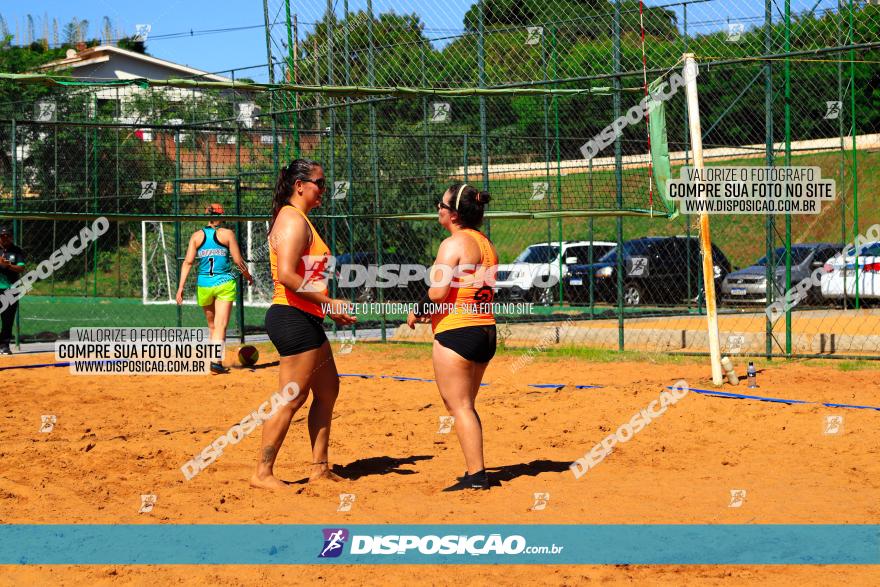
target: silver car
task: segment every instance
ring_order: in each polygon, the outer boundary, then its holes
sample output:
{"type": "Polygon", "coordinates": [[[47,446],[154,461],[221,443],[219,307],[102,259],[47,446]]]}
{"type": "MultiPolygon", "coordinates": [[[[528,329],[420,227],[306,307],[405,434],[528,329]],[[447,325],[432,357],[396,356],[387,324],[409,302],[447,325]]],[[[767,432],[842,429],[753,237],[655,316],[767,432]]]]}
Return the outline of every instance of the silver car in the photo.
{"type": "MultiPolygon", "coordinates": [[[[767,256],[758,260],[754,265],[728,274],[722,282],[721,291],[722,302],[728,304],[768,303],[767,294],[767,256]]],[[[811,275],[814,270],[823,267],[828,260],[832,258],[842,250],[843,245],[828,243],[803,243],[791,246],[792,261],[791,266],[791,282],[792,286],[811,275]]],[[[785,281],[785,247],[775,249],[776,266],[774,272],[774,299],[781,299],[786,292],[785,281]]],[[[813,287],[807,302],[817,303],[823,300],[820,287],[813,287]]]]}

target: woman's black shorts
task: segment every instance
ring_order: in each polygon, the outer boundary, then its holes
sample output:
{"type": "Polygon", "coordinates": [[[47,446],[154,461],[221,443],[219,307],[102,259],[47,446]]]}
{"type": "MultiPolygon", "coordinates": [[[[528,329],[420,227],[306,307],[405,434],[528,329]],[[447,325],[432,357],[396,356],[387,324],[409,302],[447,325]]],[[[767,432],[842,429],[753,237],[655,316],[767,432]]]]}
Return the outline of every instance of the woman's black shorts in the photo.
{"type": "Polygon", "coordinates": [[[443,346],[452,350],[467,360],[479,363],[487,363],[494,357],[496,350],[496,325],[476,326],[457,328],[435,334],[435,340],[443,346]]]}
{"type": "Polygon", "coordinates": [[[282,357],[294,355],[321,347],[328,339],[322,327],[322,319],[292,306],[273,304],[267,311],[265,319],[266,330],[270,339],[282,357]]]}

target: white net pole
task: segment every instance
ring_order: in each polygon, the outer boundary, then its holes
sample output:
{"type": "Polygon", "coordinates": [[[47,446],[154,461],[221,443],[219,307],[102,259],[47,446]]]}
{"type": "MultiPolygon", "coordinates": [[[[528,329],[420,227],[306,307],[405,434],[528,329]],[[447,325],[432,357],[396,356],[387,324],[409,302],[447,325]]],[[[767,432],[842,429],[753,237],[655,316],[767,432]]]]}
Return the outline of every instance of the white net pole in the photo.
{"type": "MultiPolygon", "coordinates": [[[[718,320],[714,279],[714,264],[711,243],[709,216],[705,212],[700,214],[700,239],[702,252],[703,277],[708,325],[708,332],[712,377],[715,386],[721,386],[723,382],[723,373],[721,363],[718,320]]],[[[686,81],[686,90],[690,133],[692,148],[694,169],[703,169],[702,132],[700,122],[698,94],[696,81],[697,73],[697,64],[693,54],[684,54],[684,77],[686,81]]]]}

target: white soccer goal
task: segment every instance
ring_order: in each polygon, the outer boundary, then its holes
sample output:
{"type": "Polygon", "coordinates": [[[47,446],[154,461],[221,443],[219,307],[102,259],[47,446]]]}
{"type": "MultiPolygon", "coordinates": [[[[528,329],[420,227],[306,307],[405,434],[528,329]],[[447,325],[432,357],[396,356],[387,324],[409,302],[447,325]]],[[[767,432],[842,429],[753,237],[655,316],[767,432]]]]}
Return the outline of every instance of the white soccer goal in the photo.
{"type": "MultiPolygon", "coordinates": [[[[179,270],[182,259],[178,260],[175,255],[176,226],[174,222],[143,221],[141,233],[142,300],[143,304],[174,304],[179,270]]],[[[271,304],[273,285],[269,263],[268,240],[268,221],[247,221],[242,232],[240,248],[255,281],[253,285],[245,285],[244,300],[245,306],[267,307],[271,304]]],[[[196,299],[197,265],[194,265],[184,289],[184,304],[195,305],[196,299]]],[[[197,226],[192,223],[181,223],[181,258],[185,255],[188,239],[197,226]]]]}
{"type": "Polygon", "coordinates": [[[254,285],[246,285],[244,300],[246,306],[269,307],[273,296],[273,283],[270,266],[268,237],[269,221],[247,221],[243,236],[242,250],[248,265],[248,270],[254,278],[254,285]]]}
{"type": "Polygon", "coordinates": [[[143,304],[175,303],[177,267],[174,251],[174,223],[156,222],[142,221],[141,238],[142,298],[143,304]]]}

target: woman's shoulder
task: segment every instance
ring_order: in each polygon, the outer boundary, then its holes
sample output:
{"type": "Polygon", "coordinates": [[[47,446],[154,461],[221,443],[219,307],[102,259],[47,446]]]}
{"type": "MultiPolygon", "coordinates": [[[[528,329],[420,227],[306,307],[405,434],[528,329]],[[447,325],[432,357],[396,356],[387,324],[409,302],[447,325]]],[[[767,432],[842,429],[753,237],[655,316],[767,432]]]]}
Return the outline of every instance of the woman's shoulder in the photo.
{"type": "Polygon", "coordinates": [[[462,230],[451,235],[444,240],[441,246],[450,251],[455,251],[462,255],[466,255],[474,253],[479,254],[480,246],[473,233],[469,233],[469,231],[462,230]]]}
{"type": "Polygon", "coordinates": [[[312,241],[311,229],[305,217],[291,206],[286,206],[279,211],[269,236],[272,242],[276,243],[287,238],[305,233],[306,242],[312,241]]]}
{"type": "Polygon", "coordinates": [[[302,213],[293,206],[291,205],[285,205],[279,212],[274,223],[278,224],[280,222],[286,225],[293,226],[302,225],[306,225],[306,220],[302,213]]]}
{"type": "Polygon", "coordinates": [[[444,239],[441,244],[441,247],[456,248],[466,247],[468,242],[472,242],[473,239],[463,231],[458,231],[444,239]]]}
{"type": "Polygon", "coordinates": [[[191,233],[190,241],[197,246],[201,246],[204,242],[205,236],[206,238],[206,233],[204,228],[200,228],[191,233]]]}
{"type": "Polygon", "coordinates": [[[454,236],[459,237],[461,242],[466,243],[472,243],[476,240],[481,240],[483,239],[492,244],[491,240],[482,232],[476,229],[464,229],[457,232],[454,236]]]}
{"type": "Polygon", "coordinates": [[[228,245],[229,241],[235,239],[235,233],[232,229],[224,227],[218,227],[216,230],[216,238],[221,244],[228,245]]]}

